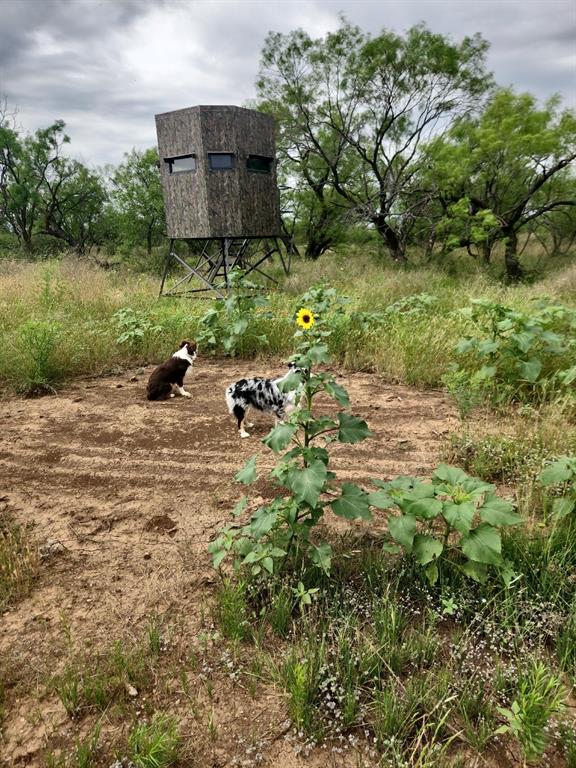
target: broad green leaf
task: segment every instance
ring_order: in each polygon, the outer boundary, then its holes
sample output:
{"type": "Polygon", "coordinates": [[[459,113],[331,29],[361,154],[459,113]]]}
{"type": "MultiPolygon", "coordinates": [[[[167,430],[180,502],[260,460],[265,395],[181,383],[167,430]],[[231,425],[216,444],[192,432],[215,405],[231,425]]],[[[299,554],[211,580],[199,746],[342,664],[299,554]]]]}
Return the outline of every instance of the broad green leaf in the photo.
{"type": "Polygon", "coordinates": [[[334,430],[338,429],[338,423],[328,416],[323,416],[313,420],[309,427],[309,432],[311,436],[318,434],[327,430],[334,430]]]}
{"type": "Polygon", "coordinates": [[[411,489],[405,494],[405,498],[408,500],[414,501],[422,499],[432,499],[435,495],[435,489],[433,484],[429,482],[424,482],[416,481],[411,489]]]}
{"type": "Polygon", "coordinates": [[[285,550],[278,547],[273,547],[270,551],[270,556],[278,558],[279,557],[283,557],[287,554],[285,550]]]}
{"type": "Polygon", "coordinates": [[[420,481],[413,477],[409,476],[400,476],[390,481],[384,481],[377,479],[371,479],[371,483],[387,491],[397,490],[408,491],[414,488],[420,481]]]}
{"type": "Polygon", "coordinates": [[[330,572],[332,555],[332,549],[330,545],[326,543],[323,543],[317,546],[313,545],[311,550],[310,557],[313,563],[320,567],[328,576],[330,572]]]}
{"type": "Polygon", "coordinates": [[[558,375],[561,380],[566,387],[573,383],[576,379],[576,366],[572,367],[559,373],[558,375]]]}
{"type": "Polygon", "coordinates": [[[310,464],[317,460],[321,461],[326,465],[328,465],[329,459],[328,451],[323,447],[317,446],[309,446],[303,449],[297,448],[298,453],[302,455],[305,460],[310,464]]]}
{"type": "Polygon", "coordinates": [[[342,488],[341,496],[331,503],[332,511],[337,515],[350,520],[359,518],[365,520],[370,520],[372,516],[369,509],[368,495],[357,486],[350,483],[343,483],[342,488]]]}
{"type": "Polygon", "coordinates": [[[492,366],[482,366],[474,375],[474,380],[479,383],[484,382],[494,377],[497,371],[496,367],[492,366]]]}
{"type": "Polygon", "coordinates": [[[533,359],[526,361],[520,361],[518,365],[522,378],[526,381],[532,383],[536,382],[542,369],[542,362],[538,359],[533,359]]]}
{"type": "Polygon", "coordinates": [[[299,372],[290,372],[282,381],[277,384],[278,389],[282,392],[289,392],[295,390],[302,382],[302,374],[299,372]]]}
{"type": "Polygon", "coordinates": [[[387,493],[381,490],[368,494],[368,503],[372,506],[374,506],[379,509],[388,509],[394,506],[395,502],[387,493]]]}
{"type": "Polygon", "coordinates": [[[262,441],[262,442],[277,453],[285,449],[298,429],[297,425],[279,422],[262,441]]]}
{"type": "Polygon", "coordinates": [[[277,509],[266,507],[262,507],[255,512],[250,521],[250,531],[255,539],[259,539],[271,530],[277,520],[278,514],[277,509]]]}
{"type": "Polygon", "coordinates": [[[522,518],[514,510],[512,503],[500,498],[495,497],[486,501],[479,509],[480,516],[483,521],[494,526],[500,526],[517,525],[522,523],[522,518]]]}
{"type": "Polygon", "coordinates": [[[532,345],[535,339],[534,335],[528,332],[524,331],[519,333],[509,335],[509,339],[515,343],[522,353],[524,353],[528,351],[532,345]]]}
{"type": "Polygon", "coordinates": [[[211,308],[206,312],[200,320],[200,324],[204,324],[209,325],[219,316],[219,312],[215,308],[211,308]]]}
{"type": "Polygon", "coordinates": [[[473,350],[476,346],[476,340],[469,338],[461,338],[457,344],[456,349],[457,354],[465,354],[473,350]]]}
{"type": "Polygon", "coordinates": [[[214,552],[213,551],[212,562],[214,568],[218,568],[227,555],[227,551],[225,549],[221,549],[214,552]]]}
{"type": "Polygon", "coordinates": [[[496,565],[502,563],[501,550],[501,541],[500,532],[488,523],[482,523],[461,540],[461,546],[464,553],[469,559],[476,562],[496,565]]]}
{"type": "Polygon", "coordinates": [[[488,574],[486,565],[470,560],[464,564],[461,569],[467,576],[480,583],[483,584],[487,581],[488,574]]]}
{"type": "Polygon", "coordinates": [[[425,565],[431,562],[439,557],[443,550],[443,544],[432,536],[421,534],[415,534],[413,541],[413,552],[417,560],[420,564],[425,565]]]}
{"type": "Polygon", "coordinates": [[[474,504],[470,502],[465,502],[461,504],[456,504],[449,501],[444,503],[443,508],[443,515],[447,523],[464,535],[468,533],[471,529],[474,516],[476,510],[474,504]]]}
{"type": "Polygon", "coordinates": [[[552,514],[557,518],[561,519],[569,515],[575,509],[576,503],[575,498],[566,497],[554,499],[552,506],[552,514]]]}
{"type": "Polygon", "coordinates": [[[323,344],[316,344],[309,348],[306,354],[309,359],[315,364],[328,362],[330,358],[327,346],[323,344]]]}
{"type": "Polygon", "coordinates": [[[244,495],[237,503],[232,512],[232,516],[236,517],[240,516],[246,508],[249,500],[248,496],[244,495]]]}
{"type": "Polygon", "coordinates": [[[391,554],[397,554],[402,551],[398,545],[387,542],[383,542],[381,546],[382,551],[391,554]]]}
{"type": "Polygon", "coordinates": [[[415,501],[402,501],[399,505],[404,513],[422,519],[433,519],[442,512],[442,503],[440,500],[433,498],[425,498],[415,501]]]}
{"type": "Polygon", "coordinates": [[[297,497],[307,502],[310,506],[314,507],[323,488],[327,477],[327,469],[325,464],[318,459],[305,469],[296,468],[292,468],[288,473],[284,481],[287,487],[294,492],[297,497]]]}
{"type": "Polygon", "coordinates": [[[464,471],[459,468],[444,464],[440,464],[434,473],[434,479],[440,480],[445,482],[452,486],[455,486],[467,480],[468,476],[464,471]]]}
{"type": "Polygon", "coordinates": [[[487,356],[497,351],[500,346],[499,342],[490,340],[482,340],[478,345],[478,352],[483,355],[487,356]]]}
{"type": "Polygon", "coordinates": [[[432,585],[436,584],[439,574],[437,563],[434,561],[429,563],[425,570],[425,575],[429,583],[432,585]]]}
{"type": "Polygon", "coordinates": [[[499,569],[499,574],[505,586],[508,587],[512,584],[511,583],[519,578],[519,574],[515,572],[510,561],[506,561],[499,569]]]}
{"type": "Polygon", "coordinates": [[[339,425],[338,438],[342,443],[357,443],[372,435],[365,421],[355,416],[346,413],[340,412],[338,416],[339,425]]]}
{"type": "Polygon", "coordinates": [[[248,320],[245,318],[240,318],[232,325],[232,333],[240,335],[247,329],[248,325],[248,320]]]}
{"type": "Polygon", "coordinates": [[[236,474],[234,479],[238,482],[246,485],[250,484],[254,482],[256,478],[256,465],[257,455],[254,455],[247,461],[242,469],[236,474]]]}
{"type": "Polygon", "coordinates": [[[388,521],[388,529],[391,536],[408,551],[411,552],[417,524],[415,517],[404,515],[397,517],[390,517],[388,521]]]}
{"type": "Polygon", "coordinates": [[[334,381],[325,381],[323,384],[324,389],[331,397],[337,401],[340,406],[347,407],[350,403],[347,391],[340,385],[334,381]]]}
{"type": "Polygon", "coordinates": [[[544,468],[540,474],[539,479],[543,486],[551,486],[558,485],[571,479],[576,472],[576,462],[568,457],[561,457],[561,458],[544,468]]]}
{"type": "Polygon", "coordinates": [[[274,565],[272,557],[268,556],[268,557],[263,558],[262,563],[263,567],[271,574],[272,574],[274,569],[274,565]]]}

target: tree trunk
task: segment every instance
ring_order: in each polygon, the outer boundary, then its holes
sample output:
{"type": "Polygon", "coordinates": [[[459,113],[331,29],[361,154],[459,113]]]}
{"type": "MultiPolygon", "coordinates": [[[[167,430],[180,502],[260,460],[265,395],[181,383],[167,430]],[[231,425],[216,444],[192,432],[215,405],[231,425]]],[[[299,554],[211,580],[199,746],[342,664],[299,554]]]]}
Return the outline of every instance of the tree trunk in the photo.
{"type": "Polygon", "coordinates": [[[424,257],[426,264],[432,260],[434,253],[434,249],[436,242],[436,232],[432,229],[429,236],[426,241],[424,257]]]}
{"type": "Polygon", "coordinates": [[[149,223],[147,227],[146,241],[147,245],[147,255],[149,256],[151,255],[152,247],[152,236],[153,224],[149,223]]]}
{"type": "Polygon", "coordinates": [[[332,224],[329,211],[324,202],[321,201],[322,208],[320,215],[316,220],[311,222],[311,226],[307,227],[307,244],[305,254],[305,258],[309,260],[317,260],[324,252],[330,248],[333,243],[334,238],[330,230],[332,224]]]}
{"type": "Polygon", "coordinates": [[[389,252],[392,259],[397,262],[407,263],[407,259],[404,247],[396,233],[389,225],[386,220],[384,215],[380,215],[373,219],[373,221],[380,236],[383,240],[389,252]]]}
{"type": "Polygon", "coordinates": [[[29,254],[33,252],[32,236],[32,232],[24,228],[21,233],[21,239],[25,252],[29,254]]]}
{"type": "Polygon", "coordinates": [[[491,260],[492,247],[492,243],[487,240],[482,242],[481,247],[482,256],[484,264],[487,266],[490,264],[491,260]]]}
{"type": "Polygon", "coordinates": [[[522,279],[524,275],[524,271],[518,259],[517,251],[518,245],[516,230],[510,229],[505,234],[505,254],[504,254],[506,273],[507,278],[512,282],[516,282],[522,279]]]}

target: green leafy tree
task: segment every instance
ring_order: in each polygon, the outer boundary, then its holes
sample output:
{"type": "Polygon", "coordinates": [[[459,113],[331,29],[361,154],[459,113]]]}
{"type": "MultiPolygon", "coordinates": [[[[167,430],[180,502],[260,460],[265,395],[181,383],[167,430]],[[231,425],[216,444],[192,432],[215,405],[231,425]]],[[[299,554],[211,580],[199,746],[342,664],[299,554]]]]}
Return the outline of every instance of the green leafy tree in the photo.
{"type": "Polygon", "coordinates": [[[162,237],[165,227],[164,208],[157,151],[154,147],[144,151],[133,150],[125,156],[125,160],[112,175],[112,198],[120,213],[120,226],[122,240],[132,245],[145,242],[148,255],[150,254],[153,246],[162,237]]]}
{"type": "Polygon", "coordinates": [[[64,144],[69,143],[69,137],[65,134],[63,121],[57,121],[48,128],[36,131],[35,134],[22,137],[11,121],[3,120],[0,124],[0,216],[7,224],[10,230],[26,250],[32,250],[33,237],[41,217],[44,204],[43,187],[48,177],[56,178],[64,144]]]}
{"type": "MultiPolygon", "coordinates": [[[[553,208],[543,214],[534,221],[531,231],[549,257],[566,256],[571,252],[576,242],[576,206],[567,205],[553,208]]],[[[569,200],[576,200],[576,177],[572,168],[565,173],[559,174],[555,180],[555,187],[556,193],[560,199],[569,200]]]]}
{"type": "Polygon", "coordinates": [[[483,242],[486,260],[490,259],[491,247],[498,241],[503,242],[506,275],[511,281],[523,277],[523,269],[519,259],[519,235],[534,228],[537,222],[554,213],[576,205],[575,186],[568,183],[571,163],[576,159],[576,117],[571,110],[560,111],[559,99],[555,97],[539,108],[534,97],[528,94],[517,95],[511,89],[499,89],[479,117],[465,116],[458,119],[445,136],[432,140],[427,149],[428,165],[435,195],[442,205],[444,217],[439,225],[453,232],[452,246],[483,242]],[[485,231],[480,237],[477,227],[479,216],[485,231]],[[461,223],[467,218],[467,232],[461,223]]]}
{"type": "Polygon", "coordinates": [[[449,118],[472,110],[491,83],[485,69],[486,43],[478,35],[455,44],[441,35],[435,35],[423,25],[414,26],[402,37],[386,30],[374,37],[343,21],[339,29],[322,39],[313,39],[301,29],[290,34],[270,33],[263,49],[258,90],[260,97],[275,108],[287,126],[287,135],[299,137],[304,151],[320,159],[330,174],[330,184],[351,210],[374,226],[395,260],[405,260],[407,223],[412,215],[412,206],[420,203],[406,199],[417,165],[419,147],[449,118]]]}
{"type": "MultiPolygon", "coordinates": [[[[257,84],[261,100],[256,106],[261,110],[273,115],[276,121],[277,133],[278,172],[284,224],[288,227],[288,221],[292,219],[292,227],[306,243],[305,258],[315,260],[331,247],[343,240],[350,207],[348,203],[334,188],[332,183],[331,164],[343,165],[346,143],[336,132],[326,127],[318,131],[313,142],[302,130],[294,114],[294,105],[281,99],[269,98],[269,85],[261,78],[257,84]],[[327,162],[326,156],[331,158],[331,163],[327,162]]],[[[293,39],[288,43],[285,56],[277,58],[277,65],[289,75],[290,65],[294,55],[298,55],[305,43],[301,38],[303,32],[293,32],[293,39]]],[[[347,163],[351,156],[348,152],[347,163]]]]}
{"type": "Polygon", "coordinates": [[[23,136],[16,128],[13,120],[0,117],[0,218],[27,251],[32,251],[35,234],[51,235],[81,252],[92,239],[95,225],[106,199],[106,193],[98,176],[80,163],[63,155],[63,147],[71,141],[64,131],[65,125],[60,119],[47,128],[38,130],[33,134],[23,136]]]}
{"type": "Polygon", "coordinates": [[[100,241],[102,228],[101,221],[104,214],[104,207],[108,196],[100,176],[77,161],[63,158],[58,165],[58,173],[54,178],[49,174],[46,178],[42,187],[43,200],[39,230],[40,234],[47,234],[63,241],[79,253],[83,253],[88,246],[100,241]]]}

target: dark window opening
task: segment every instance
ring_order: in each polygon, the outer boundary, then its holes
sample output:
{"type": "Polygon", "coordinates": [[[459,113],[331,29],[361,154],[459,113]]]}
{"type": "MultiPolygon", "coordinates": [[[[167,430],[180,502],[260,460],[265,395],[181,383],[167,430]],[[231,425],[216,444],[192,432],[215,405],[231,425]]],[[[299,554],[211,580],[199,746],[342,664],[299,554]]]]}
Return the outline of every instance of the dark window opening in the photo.
{"type": "Polygon", "coordinates": [[[260,173],[271,173],[273,161],[273,158],[256,155],[249,155],[247,159],[247,170],[260,173]]]}
{"type": "Polygon", "coordinates": [[[231,153],[208,153],[209,164],[210,170],[225,170],[234,168],[234,155],[231,153]]]}
{"type": "Polygon", "coordinates": [[[177,157],[165,158],[164,162],[168,165],[169,173],[178,173],[195,170],[196,168],[196,157],[193,153],[189,155],[179,156],[177,157]]]}

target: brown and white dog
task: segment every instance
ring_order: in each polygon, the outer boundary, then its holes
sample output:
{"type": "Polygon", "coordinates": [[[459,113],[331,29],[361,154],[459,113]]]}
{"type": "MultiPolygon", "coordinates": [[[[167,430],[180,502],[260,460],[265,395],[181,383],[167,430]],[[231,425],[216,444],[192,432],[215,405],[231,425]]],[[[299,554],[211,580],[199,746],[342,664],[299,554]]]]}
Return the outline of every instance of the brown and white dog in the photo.
{"type": "Polygon", "coordinates": [[[159,365],[150,376],[147,387],[147,400],[162,400],[175,396],[175,392],[184,397],[191,397],[191,394],[184,389],[183,384],[185,375],[197,356],[197,345],[195,341],[183,341],[176,352],[165,362],[159,365]]]}

